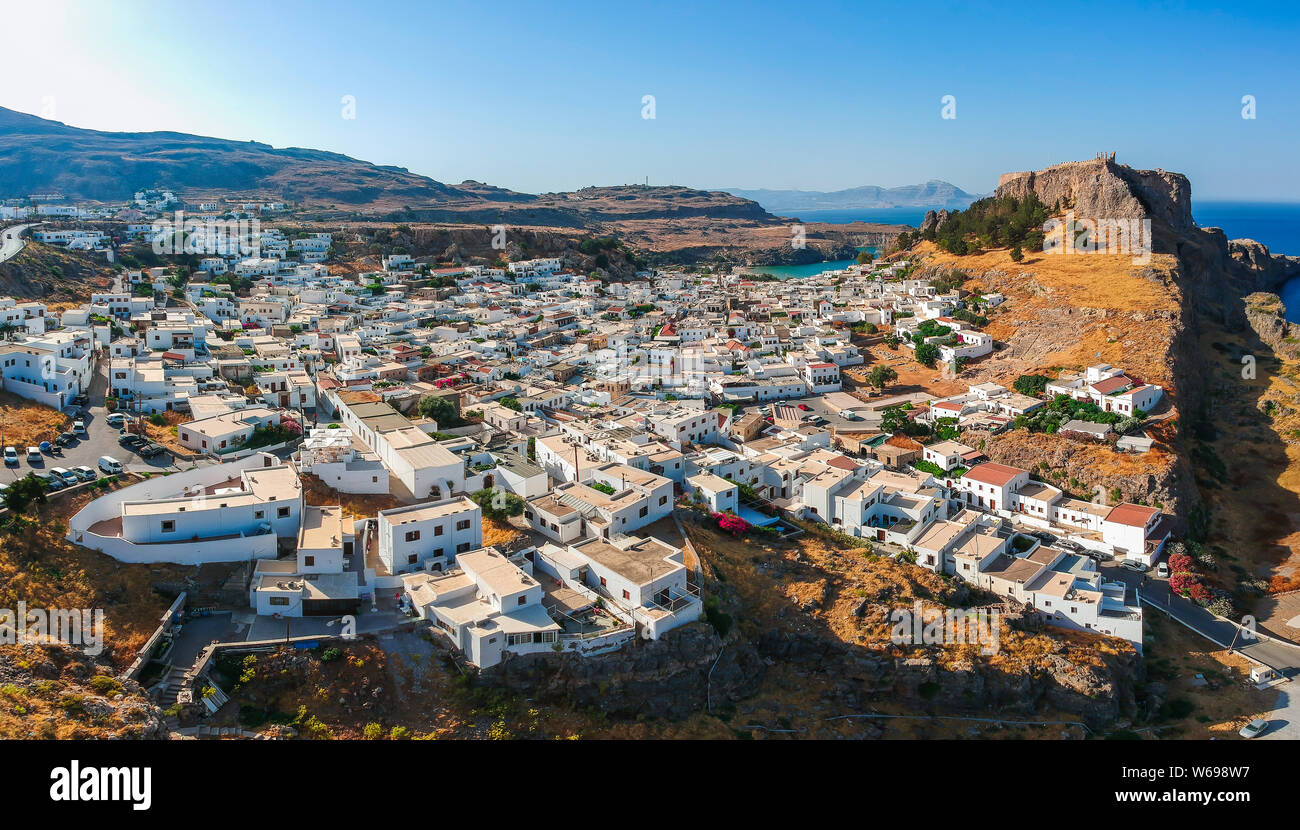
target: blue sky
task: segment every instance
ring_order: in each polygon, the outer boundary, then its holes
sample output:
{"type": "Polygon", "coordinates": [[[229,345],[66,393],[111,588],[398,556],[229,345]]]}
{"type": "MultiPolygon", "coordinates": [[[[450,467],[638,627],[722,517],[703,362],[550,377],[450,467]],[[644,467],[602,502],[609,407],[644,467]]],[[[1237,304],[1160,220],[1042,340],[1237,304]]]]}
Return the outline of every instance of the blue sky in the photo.
{"type": "Polygon", "coordinates": [[[1295,44],[1300,12],[1285,5],[1151,4],[1138,9],[1118,5],[777,2],[731,3],[430,3],[362,2],[78,3],[43,0],[7,10],[0,48],[10,72],[0,91],[1,106],[103,130],[171,130],[335,151],[453,182],[470,178],[529,192],[644,181],[706,187],[836,189],[867,184],[895,186],[939,178],[974,192],[990,191],[1003,171],[1032,169],[1113,149],[1126,164],[1185,172],[1198,199],[1300,200],[1300,171],[1294,148],[1300,121],[1295,44]],[[1256,96],[1257,118],[1242,119],[1242,95],[1256,96]],[[956,119],[940,118],[944,95],[956,96],[956,119]],[[642,95],[655,96],[655,119],[642,119],[642,95]],[[355,119],[342,118],[344,95],[356,97],[355,119]]]}

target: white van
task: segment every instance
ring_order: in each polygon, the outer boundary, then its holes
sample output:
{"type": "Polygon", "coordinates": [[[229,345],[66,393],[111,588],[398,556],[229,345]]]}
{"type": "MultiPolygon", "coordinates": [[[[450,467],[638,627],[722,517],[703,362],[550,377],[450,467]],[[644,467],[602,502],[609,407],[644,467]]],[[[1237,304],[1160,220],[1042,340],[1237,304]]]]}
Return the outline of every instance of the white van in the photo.
{"type": "Polygon", "coordinates": [[[108,474],[113,475],[119,474],[123,472],[122,464],[111,456],[103,456],[98,459],[98,465],[101,470],[108,474]]]}

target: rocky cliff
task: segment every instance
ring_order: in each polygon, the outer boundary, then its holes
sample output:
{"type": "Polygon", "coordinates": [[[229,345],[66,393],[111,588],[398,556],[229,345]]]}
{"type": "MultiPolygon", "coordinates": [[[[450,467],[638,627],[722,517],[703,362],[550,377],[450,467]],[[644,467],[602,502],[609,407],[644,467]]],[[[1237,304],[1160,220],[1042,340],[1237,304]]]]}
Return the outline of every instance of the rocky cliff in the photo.
{"type": "Polygon", "coordinates": [[[1001,175],[995,196],[1023,198],[1033,191],[1044,204],[1074,211],[1079,218],[1108,219],[1152,219],[1153,224],[1176,233],[1185,233],[1195,227],[1191,211],[1191,184],[1184,175],[1160,170],[1137,170],[1115,162],[1113,157],[1102,157],[1090,161],[1059,164],[1040,171],[1008,173],[1001,175]]]}

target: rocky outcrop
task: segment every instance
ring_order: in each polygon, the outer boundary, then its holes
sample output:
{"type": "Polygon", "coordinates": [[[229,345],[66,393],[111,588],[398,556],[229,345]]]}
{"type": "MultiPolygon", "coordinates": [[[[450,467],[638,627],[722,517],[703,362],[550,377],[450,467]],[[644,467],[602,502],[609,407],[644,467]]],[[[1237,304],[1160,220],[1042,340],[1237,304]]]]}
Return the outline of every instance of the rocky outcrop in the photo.
{"type": "Polygon", "coordinates": [[[1245,315],[1248,324],[1262,342],[1278,353],[1293,358],[1300,357],[1300,340],[1297,336],[1300,331],[1300,327],[1285,320],[1285,307],[1277,295],[1264,292],[1256,292],[1245,297],[1245,315]]]}
{"type": "MultiPolygon", "coordinates": [[[[1300,256],[1273,255],[1267,246],[1250,239],[1227,240],[1226,245],[1230,257],[1239,267],[1235,269],[1239,286],[1249,294],[1258,291],[1275,292],[1288,280],[1300,274],[1300,256]]],[[[1216,228],[1204,229],[1205,233],[1223,236],[1223,232],[1216,228]]]]}
{"type": "Polygon", "coordinates": [[[923,235],[930,231],[937,231],[945,224],[951,215],[948,210],[941,210],[937,212],[932,209],[926,212],[919,230],[923,235]]]}
{"type": "Polygon", "coordinates": [[[1023,199],[1032,192],[1046,205],[1073,210],[1079,218],[1100,219],[1151,219],[1154,224],[1177,233],[1185,233],[1195,228],[1191,210],[1191,184],[1184,175],[1160,170],[1138,170],[1116,163],[1112,157],[1102,157],[1090,161],[1065,163],[1034,172],[1009,173],[1001,175],[995,196],[1023,199]]]}
{"type": "Polygon", "coordinates": [[[117,678],[106,653],[89,657],[80,649],[62,645],[20,645],[5,647],[0,653],[0,687],[4,687],[10,703],[24,712],[27,720],[19,734],[0,734],[5,739],[167,739],[168,733],[164,713],[135,681],[117,678]]]}
{"type": "MultiPolygon", "coordinates": [[[[836,680],[831,695],[836,705],[850,711],[865,711],[882,699],[934,714],[1003,715],[1010,717],[1040,716],[1044,709],[1073,714],[1094,728],[1102,728],[1135,714],[1137,692],[1145,678],[1142,661],[1135,652],[1109,656],[1103,661],[1086,664],[1066,658],[1064,646],[1031,666],[1009,670],[985,661],[947,664],[928,654],[904,658],[885,657],[814,633],[772,633],[761,638],[756,647],[764,660],[793,664],[811,675],[832,677],[836,680]]],[[[1019,628],[1014,614],[1003,622],[1019,628]]]]}
{"type": "Polygon", "coordinates": [[[757,693],[765,670],[753,649],[742,643],[724,643],[710,626],[701,622],[679,628],[654,641],[637,641],[611,654],[593,657],[567,653],[538,653],[513,656],[480,674],[481,681],[525,694],[544,703],[594,709],[619,717],[682,718],[705,709],[709,701],[716,708],[757,693]]]}

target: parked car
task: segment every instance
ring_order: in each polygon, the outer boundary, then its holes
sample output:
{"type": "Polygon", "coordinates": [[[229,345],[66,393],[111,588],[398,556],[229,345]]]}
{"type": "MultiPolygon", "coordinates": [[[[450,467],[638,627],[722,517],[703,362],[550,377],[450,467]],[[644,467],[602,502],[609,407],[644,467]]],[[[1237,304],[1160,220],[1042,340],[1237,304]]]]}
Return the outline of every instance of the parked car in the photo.
{"type": "Polygon", "coordinates": [[[62,478],[51,473],[38,474],[38,478],[43,481],[48,489],[54,491],[65,489],[66,483],[62,478]]]}
{"type": "Polygon", "coordinates": [[[61,433],[56,439],[55,442],[58,446],[68,447],[76,443],[77,439],[72,433],[68,432],[61,433]]]}
{"type": "Polygon", "coordinates": [[[103,456],[98,459],[98,465],[99,469],[108,474],[113,475],[119,474],[123,472],[123,468],[122,463],[110,456],[103,456]]]}
{"type": "Polygon", "coordinates": [[[98,473],[92,468],[84,465],[71,468],[71,472],[78,476],[83,481],[93,481],[98,477],[98,473]]]}
{"type": "Polygon", "coordinates": [[[1046,531],[1032,531],[1027,534],[1037,539],[1045,545],[1053,545],[1058,541],[1058,537],[1046,531]]]}
{"type": "Polygon", "coordinates": [[[74,422],[72,431],[75,435],[82,436],[87,434],[86,426],[84,420],[78,420],[74,422]]]}
{"type": "Polygon", "coordinates": [[[27,449],[27,459],[28,463],[42,463],[42,457],[40,447],[30,446],[27,449]]]}
{"type": "Polygon", "coordinates": [[[147,443],[138,449],[139,454],[145,458],[152,458],[167,452],[163,446],[153,443],[147,443]]]}
{"type": "Polygon", "coordinates": [[[134,449],[138,450],[141,446],[145,445],[149,442],[139,435],[128,433],[123,433],[119,440],[119,444],[129,449],[134,449]]]}
{"type": "Polygon", "coordinates": [[[1262,719],[1254,719],[1238,732],[1241,737],[1249,739],[1257,737],[1262,734],[1268,729],[1269,721],[1262,719]]]}
{"type": "Polygon", "coordinates": [[[810,411],[811,407],[805,404],[801,403],[796,406],[802,411],[810,411]]]}
{"type": "Polygon", "coordinates": [[[1079,543],[1066,539],[1059,539],[1056,544],[1057,547],[1061,549],[1077,553],[1084,553],[1086,549],[1079,543]]]}
{"type": "Polygon", "coordinates": [[[81,478],[66,468],[58,467],[52,467],[49,472],[63,480],[64,484],[71,485],[80,483],[81,478]]]}
{"type": "Polygon", "coordinates": [[[19,458],[15,447],[11,446],[4,447],[4,460],[6,466],[17,466],[19,463],[19,458]]]}
{"type": "Polygon", "coordinates": [[[87,395],[83,393],[81,393],[70,399],[70,403],[83,407],[89,404],[89,399],[87,395]]]}
{"type": "Polygon", "coordinates": [[[1121,568],[1122,567],[1138,573],[1145,573],[1148,569],[1146,565],[1136,560],[1127,559],[1120,563],[1121,568]]]}
{"type": "Polygon", "coordinates": [[[42,441],[39,446],[40,451],[43,453],[52,454],[53,446],[50,441],[42,441]]]}
{"type": "Polygon", "coordinates": [[[1113,561],[1115,557],[1113,553],[1084,548],[1080,553],[1099,562],[1106,562],[1113,561]]]}
{"type": "Polygon", "coordinates": [[[106,416],[105,421],[108,425],[115,427],[120,428],[126,423],[127,418],[122,412],[114,412],[106,416]]]}
{"type": "Polygon", "coordinates": [[[1157,565],[1156,574],[1158,578],[1168,578],[1170,572],[1168,564],[1162,561],[1157,565]]]}

